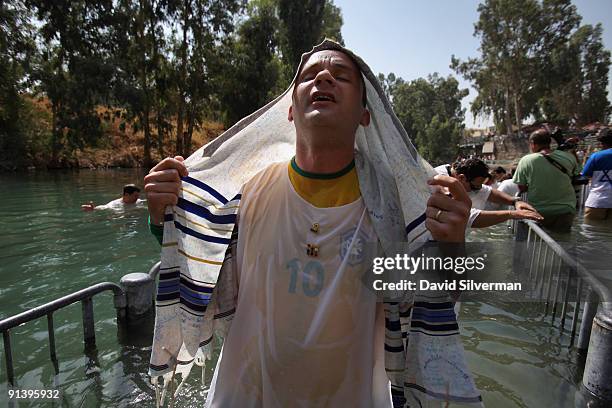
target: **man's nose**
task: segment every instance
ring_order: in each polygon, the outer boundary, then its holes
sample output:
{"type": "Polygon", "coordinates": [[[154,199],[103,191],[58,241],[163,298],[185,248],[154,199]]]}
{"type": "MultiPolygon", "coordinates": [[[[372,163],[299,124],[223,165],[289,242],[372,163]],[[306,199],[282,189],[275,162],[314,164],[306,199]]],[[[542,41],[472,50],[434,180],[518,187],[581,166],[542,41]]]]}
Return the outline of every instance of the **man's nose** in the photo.
{"type": "Polygon", "coordinates": [[[315,85],[317,85],[321,83],[322,82],[327,82],[331,84],[335,79],[332,75],[328,69],[324,69],[320,71],[316,74],[315,81],[315,85]]]}

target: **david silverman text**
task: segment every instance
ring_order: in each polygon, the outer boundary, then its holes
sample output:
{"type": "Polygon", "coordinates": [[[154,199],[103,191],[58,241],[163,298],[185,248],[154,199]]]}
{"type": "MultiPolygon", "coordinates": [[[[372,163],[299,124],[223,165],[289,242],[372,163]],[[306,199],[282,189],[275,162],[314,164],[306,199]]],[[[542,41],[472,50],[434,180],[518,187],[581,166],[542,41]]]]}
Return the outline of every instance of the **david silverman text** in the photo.
{"type": "MultiPolygon", "coordinates": [[[[418,289],[424,291],[453,291],[460,290],[465,291],[469,290],[476,291],[518,291],[522,290],[522,284],[519,282],[477,282],[473,280],[467,280],[436,282],[431,282],[427,280],[418,280],[418,289]]],[[[389,290],[393,291],[398,290],[417,290],[417,281],[401,280],[397,282],[384,282],[381,280],[375,280],[373,283],[373,288],[378,291],[382,291],[389,290]]]]}

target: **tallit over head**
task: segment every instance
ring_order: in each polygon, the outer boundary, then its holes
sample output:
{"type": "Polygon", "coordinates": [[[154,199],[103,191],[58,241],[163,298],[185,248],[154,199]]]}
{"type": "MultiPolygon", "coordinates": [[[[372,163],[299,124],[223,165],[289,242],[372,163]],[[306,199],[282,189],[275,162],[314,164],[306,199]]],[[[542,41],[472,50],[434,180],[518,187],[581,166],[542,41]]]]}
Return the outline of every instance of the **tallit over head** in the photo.
{"type": "MultiPolygon", "coordinates": [[[[156,304],[157,314],[149,374],[156,385],[158,376],[162,376],[167,380],[177,372],[186,378],[194,362],[202,366],[206,357],[210,357],[214,333],[225,334],[236,304],[230,277],[219,276],[236,220],[242,186],[257,173],[275,162],[288,162],[295,154],[296,134],[294,124],[287,119],[295,78],[289,88],[277,98],[233,126],[217,138],[198,150],[185,161],[190,175],[183,179],[178,205],[166,210],[160,274],[156,304]],[[197,231],[184,223],[186,217],[200,226],[197,231]]],[[[426,204],[430,193],[426,180],[435,174],[431,166],[420,157],[400,123],[375,76],[362,59],[333,41],[326,40],[302,56],[298,72],[312,53],[324,50],[338,50],[350,56],[361,70],[367,94],[367,107],[371,115],[369,127],[359,127],[356,134],[355,161],[361,193],[383,250],[389,249],[399,242],[417,243],[430,237],[424,225],[426,204]]],[[[439,384],[428,383],[421,370],[424,364],[410,360],[410,348],[401,354],[402,361],[395,364],[402,366],[408,361],[416,367],[406,375],[419,387],[433,395],[437,393],[451,399],[455,395],[464,402],[476,402],[480,399],[469,374],[458,383],[435,379],[439,384]]],[[[437,350],[447,349],[452,364],[467,372],[457,330],[455,335],[438,341],[437,350]]],[[[413,352],[424,344],[415,337],[413,352]]],[[[434,370],[429,373],[432,378],[444,375],[434,370]]],[[[396,377],[396,382],[403,382],[403,375],[396,377]]]]}

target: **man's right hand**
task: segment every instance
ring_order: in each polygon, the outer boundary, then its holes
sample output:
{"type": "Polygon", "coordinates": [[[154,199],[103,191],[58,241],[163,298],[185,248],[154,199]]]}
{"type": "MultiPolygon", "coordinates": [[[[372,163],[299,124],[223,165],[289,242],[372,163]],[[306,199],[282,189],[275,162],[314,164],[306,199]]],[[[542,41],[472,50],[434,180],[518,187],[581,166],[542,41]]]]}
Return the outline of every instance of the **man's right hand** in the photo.
{"type": "Polygon", "coordinates": [[[144,180],[145,186],[144,188],[147,193],[147,201],[148,209],[152,223],[160,226],[163,222],[166,205],[176,205],[178,201],[178,196],[181,185],[181,178],[188,175],[187,169],[183,163],[184,159],[181,155],[173,158],[165,158],[150,170],[149,174],[145,176],[144,180]]]}

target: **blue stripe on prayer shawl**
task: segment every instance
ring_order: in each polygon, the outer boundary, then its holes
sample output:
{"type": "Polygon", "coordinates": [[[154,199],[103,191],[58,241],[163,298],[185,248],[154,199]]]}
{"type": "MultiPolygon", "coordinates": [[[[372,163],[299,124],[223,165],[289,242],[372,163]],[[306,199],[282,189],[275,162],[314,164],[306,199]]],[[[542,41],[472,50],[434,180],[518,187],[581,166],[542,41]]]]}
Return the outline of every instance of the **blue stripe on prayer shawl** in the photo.
{"type": "MultiPolygon", "coordinates": [[[[179,290],[179,285],[177,284],[178,285],[174,285],[166,287],[158,287],[157,293],[159,294],[163,294],[176,293],[175,297],[178,298],[179,290]]],[[[163,299],[166,300],[170,300],[167,298],[163,299]]]]}
{"type": "Polygon", "coordinates": [[[173,214],[164,214],[164,220],[165,222],[169,221],[173,221],[174,219],[173,214]]]}
{"type": "Polygon", "coordinates": [[[415,219],[406,226],[406,236],[422,223],[425,221],[426,217],[426,213],[423,213],[422,215],[415,219]]]}
{"type": "Polygon", "coordinates": [[[180,281],[181,285],[185,286],[194,291],[206,293],[212,293],[214,288],[212,287],[197,285],[197,284],[186,279],[182,277],[181,277],[180,281]]]}
{"type": "Polygon", "coordinates": [[[385,343],[384,345],[384,349],[389,352],[402,352],[404,349],[403,345],[397,346],[391,346],[385,343]]]}
{"type": "Polygon", "coordinates": [[[431,310],[420,308],[415,308],[412,314],[412,318],[415,319],[426,320],[435,318],[436,319],[445,319],[451,321],[456,321],[456,316],[453,309],[445,310],[431,310]]]}
{"type": "Polygon", "coordinates": [[[161,371],[168,368],[168,364],[158,365],[149,364],[149,367],[153,370],[157,371],[161,371]]]}
{"type": "Polygon", "coordinates": [[[235,194],[237,195],[233,197],[230,201],[239,200],[241,199],[241,194],[235,194]]]}
{"type": "Polygon", "coordinates": [[[439,331],[454,331],[458,330],[458,323],[452,323],[436,325],[431,325],[424,322],[417,320],[411,321],[411,328],[421,328],[430,331],[434,332],[439,331]]]}
{"type": "Polygon", "coordinates": [[[446,316],[430,316],[426,317],[421,315],[415,314],[411,317],[413,321],[418,321],[434,323],[438,323],[445,322],[452,323],[454,320],[454,318],[450,318],[446,316]]]}
{"type": "Polygon", "coordinates": [[[211,222],[218,224],[234,224],[236,219],[236,214],[218,215],[214,214],[210,212],[207,208],[194,203],[188,201],[183,198],[179,197],[177,206],[182,209],[189,212],[197,215],[206,219],[211,222]]]}
{"type": "Polygon", "coordinates": [[[214,315],[214,319],[219,319],[230,315],[235,313],[235,308],[233,308],[229,310],[225,312],[224,312],[214,315]]]}
{"type": "Polygon", "coordinates": [[[213,337],[214,336],[212,336],[207,339],[203,341],[199,344],[199,347],[203,347],[210,343],[212,341],[213,337]]]}
{"type": "Polygon", "coordinates": [[[180,303],[185,306],[194,311],[202,312],[206,312],[207,307],[206,305],[202,305],[196,304],[183,297],[180,298],[180,303]]]}
{"type": "Polygon", "coordinates": [[[181,180],[198,187],[204,190],[221,202],[221,203],[225,204],[229,201],[226,198],[210,186],[199,180],[186,176],[181,178],[181,180]]]}
{"type": "Polygon", "coordinates": [[[160,281],[158,285],[158,293],[169,293],[174,291],[178,291],[180,283],[178,278],[166,281],[160,281]]]}
{"type": "Polygon", "coordinates": [[[385,318],[385,327],[390,330],[397,331],[398,331],[401,329],[401,325],[399,320],[391,321],[385,318]]]}
{"type": "Polygon", "coordinates": [[[170,280],[177,279],[180,275],[180,271],[178,271],[164,272],[160,270],[159,279],[160,282],[168,280],[169,281],[170,280]]]}
{"type": "Polygon", "coordinates": [[[198,238],[205,241],[213,243],[229,245],[230,243],[230,239],[218,237],[213,236],[204,234],[196,231],[181,224],[177,221],[174,221],[174,224],[177,229],[183,232],[188,235],[198,238]]]}
{"type": "Polygon", "coordinates": [[[421,308],[431,310],[452,309],[454,309],[454,303],[452,302],[415,302],[414,304],[414,308],[421,308]]]}
{"type": "Polygon", "coordinates": [[[179,298],[179,293],[177,290],[176,292],[168,293],[169,294],[158,293],[156,297],[156,300],[159,301],[167,301],[174,300],[179,298]]]}
{"type": "Polygon", "coordinates": [[[180,287],[180,296],[185,298],[191,302],[197,304],[206,306],[209,303],[211,295],[209,294],[200,294],[190,291],[184,287],[180,287]]]}
{"type": "Polygon", "coordinates": [[[175,278],[169,279],[160,280],[158,287],[162,287],[177,286],[179,285],[179,278],[177,275],[175,278]]]}

